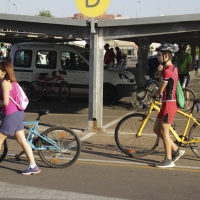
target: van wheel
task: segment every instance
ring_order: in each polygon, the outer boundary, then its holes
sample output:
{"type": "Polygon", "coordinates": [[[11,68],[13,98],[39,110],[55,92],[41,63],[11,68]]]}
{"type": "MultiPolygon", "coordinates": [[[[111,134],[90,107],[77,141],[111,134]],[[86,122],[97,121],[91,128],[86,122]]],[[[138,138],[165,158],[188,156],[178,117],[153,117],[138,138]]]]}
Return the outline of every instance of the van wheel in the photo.
{"type": "Polygon", "coordinates": [[[118,99],[117,91],[116,91],[115,87],[109,84],[104,84],[103,91],[103,100],[104,104],[111,104],[115,103],[118,99]]]}
{"type": "Polygon", "coordinates": [[[30,83],[29,82],[21,81],[23,82],[19,82],[19,84],[25,93],[26,93],[27,87],[30,83]]]}

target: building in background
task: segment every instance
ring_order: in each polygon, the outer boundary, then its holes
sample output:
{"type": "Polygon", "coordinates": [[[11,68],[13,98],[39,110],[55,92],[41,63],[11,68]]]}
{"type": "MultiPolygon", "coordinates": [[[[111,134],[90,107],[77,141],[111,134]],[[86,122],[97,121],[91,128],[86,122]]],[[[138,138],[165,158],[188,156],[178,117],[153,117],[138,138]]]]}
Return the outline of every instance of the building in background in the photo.
{"type": "MultiPolygon", "coordinates": [[[[118,15],[111,14],[107,14],[107,12],[104,12],[103,14],[97,17],[95,17],[95,20],[108,20],[119,19],[130,18],[128,17],[123,17],[122,14],[116,14],[118,15]]],[[[77,13],[72,17],[67,17],[67,19],[83,20],[90,20],[91,18],[86,16],[81,13],[77,13]]]]}

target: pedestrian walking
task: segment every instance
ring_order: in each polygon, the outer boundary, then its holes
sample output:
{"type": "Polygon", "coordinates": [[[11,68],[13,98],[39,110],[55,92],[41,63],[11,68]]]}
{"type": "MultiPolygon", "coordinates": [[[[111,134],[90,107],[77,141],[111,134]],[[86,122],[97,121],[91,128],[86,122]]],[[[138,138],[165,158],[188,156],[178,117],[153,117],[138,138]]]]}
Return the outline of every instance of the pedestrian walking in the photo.
{"type": "Polygon", "coordinates": [[[116,52],[116,56],[115,54],[117,65],[116,63],[116,67],[119,67],[121,65],[122,53],[118,46],[115,47],[116,52]]]}
{"type": "Polygon", "coordinates": [[[27,169],[23,171],[22,172],[23,175],[27,175],[40,173],[41,169],[36,165],[31,146],[30,146],[25,137],[24,130],[23,122],[24,116],[24,111],[18,109],[15,103],[11,100],[10,100],[9,96],[15,99],[15,94],[16,94],[13,88],[13,82],[17,82],[12,65],[9,62],[3,61],[1,62],[0,63],[0,105],[2,112],[3,116],[2,121],[0,127],[0,148],[7,136],[15,136],[17,140],[17,141],[22,147],[28,159],[29,163],[29,165],[27,169]]]}

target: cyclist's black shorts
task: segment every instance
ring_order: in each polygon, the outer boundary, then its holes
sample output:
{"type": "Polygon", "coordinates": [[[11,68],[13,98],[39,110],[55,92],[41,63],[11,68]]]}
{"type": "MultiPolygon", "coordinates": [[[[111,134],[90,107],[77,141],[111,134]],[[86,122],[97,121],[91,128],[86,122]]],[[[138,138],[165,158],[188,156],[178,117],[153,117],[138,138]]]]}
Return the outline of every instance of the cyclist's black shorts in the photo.
{"type": "Polygon", "coordinates": [[[179,74],[179,80],[182,87],[183,81],[184,83],[184,78],[187,77],[187,81],[185,87],[189,87],[191,79],[190,80],[190,75],[186,74],[179,74]]]}

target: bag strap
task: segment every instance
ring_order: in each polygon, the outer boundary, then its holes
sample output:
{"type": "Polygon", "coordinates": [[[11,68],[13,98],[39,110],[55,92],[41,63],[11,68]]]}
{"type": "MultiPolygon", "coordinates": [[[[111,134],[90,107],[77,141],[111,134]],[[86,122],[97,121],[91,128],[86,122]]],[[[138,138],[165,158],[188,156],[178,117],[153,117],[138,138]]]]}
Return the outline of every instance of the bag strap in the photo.
{"type": "MultiPolygon", "coordinates": [[[[14,82],[10,83],[12,84],[12,91],[13,97],[16,96],[16,92],[15,83],[14,82]],[[14,93],[15,90],[15,95],[14,93]],[[14,83],[14,84],[13,85],[13,83],[14,83]]],[[[9,97],[13,102],[16,106],[20,106],[19,105],[9,94],[9,97]]]]}

